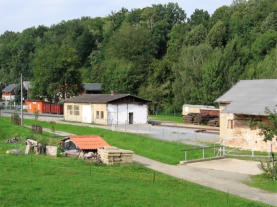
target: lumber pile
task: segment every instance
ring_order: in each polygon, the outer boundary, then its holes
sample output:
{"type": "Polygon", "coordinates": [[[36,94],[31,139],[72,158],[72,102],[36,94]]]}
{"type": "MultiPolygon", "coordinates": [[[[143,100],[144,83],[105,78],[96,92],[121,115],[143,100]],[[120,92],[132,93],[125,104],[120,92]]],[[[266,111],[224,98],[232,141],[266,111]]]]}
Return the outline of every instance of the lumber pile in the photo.
{"type": "Polygon", "coordinates": [[[118,164],[132,163],[133,153],[133,152],[129,150],[125,150],[110,146],[106,147],[105,147],[98,149],[98,154],[100,155],[101,161],[105,164],[109,165],[118,164]]]}
{"type": "Polygon", "coordinates": [[[189,123],[197,125],[203,124],[204,125],[215,126],[219,126],[219,121],[218,116],[214,116],[206,114],[194,113],[190,113],[188,114],[183,116],[184,120],[185,123],[189,123]]]}
{"type": "Polygon", "coordinates": [[[208,121],[208,126],[219,127],[219,118],[215,118],[208,121]]]}

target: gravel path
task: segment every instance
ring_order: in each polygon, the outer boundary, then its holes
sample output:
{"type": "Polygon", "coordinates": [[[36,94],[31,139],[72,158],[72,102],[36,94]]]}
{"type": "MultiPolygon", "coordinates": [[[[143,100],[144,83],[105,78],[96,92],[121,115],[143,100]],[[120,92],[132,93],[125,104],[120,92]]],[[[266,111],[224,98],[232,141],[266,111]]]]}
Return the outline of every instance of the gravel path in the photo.
{"type": "Polygon", "coordinates": [[[159,172],[178,178],[182,179],[205,186],[228,193],[242,197],[251,200],[259,201],[270,205],[277,206],[277,193],[271,193],[255,188],[245,185],[247,184],[242,183],[250,180],[250,175],[246,174],[216,170],[194,167],[186,165],[178,166],[170,165],[166,164],[143,157],[138,155],[134,155],[134,162],[138,163],[146,167],[159,172]]]}

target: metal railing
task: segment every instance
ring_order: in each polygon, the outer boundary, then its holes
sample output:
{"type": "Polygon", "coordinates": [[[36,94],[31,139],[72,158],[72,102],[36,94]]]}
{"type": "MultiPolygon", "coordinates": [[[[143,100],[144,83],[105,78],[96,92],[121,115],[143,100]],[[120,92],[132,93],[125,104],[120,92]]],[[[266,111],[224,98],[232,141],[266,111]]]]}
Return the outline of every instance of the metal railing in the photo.
{"type": "Polygon", "coordinates": [[[202,161],[207,160],[224,158],[225,154],[225,147],[223,146],[213,145],[215,146],[207,147],[201,147],[188,149],[182,150],[184,153],[184,161],[180,161],[184,163],[191,162],[202,161]]]}

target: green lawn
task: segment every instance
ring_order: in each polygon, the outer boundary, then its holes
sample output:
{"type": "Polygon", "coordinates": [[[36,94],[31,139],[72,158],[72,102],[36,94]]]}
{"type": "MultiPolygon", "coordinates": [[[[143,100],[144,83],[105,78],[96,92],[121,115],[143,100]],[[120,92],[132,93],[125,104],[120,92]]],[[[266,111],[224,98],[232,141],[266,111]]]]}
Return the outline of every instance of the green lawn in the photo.
{"type": "MultiPolygon", "coordinates": [[[[0,207],[17,206],[15,207],[36,206],[102,206],[188,206],[192,207],[205,206],[247,206],[251,207],[268,206],[263,204],[251,201],[188,182],[170,177],[160,173],[155,173],[155,181],[153,184],[153,178],[154,172],[141,166],[135,164],[127,165],[108,166],[91,164],[78,159],[61,157],[54,158],[43,156],[23,155],[17,156],[4,154],[6,149],[20,148],[24,149],[23,143],[25,138],[29,137],[37,139],[46,139],[53,136],[47,132],[42,135],[33,135],[30,129],[11,124],[8,118],[0,118],[0,164],[1,168],[0,175],[0,207]],[[21,138],[22,142],[18,144],[5,144],[4,141],[12,136],[16,136],[21,138]]],[[[142,143],[155,145],[159,143],[161,147],[166,147],[159,142],[147,143],[148,138],[140,137],[133,138],[130,134],[109,134],[107,131],[100,130],[101,133],[112,136],[109,141],[120,142],[123,146],[127,145],[123,140],[116,138],[125,135],[131,140],[142,139],[142,143]]],[[[92,128],[83,127],[77,128],[70,126],[57,124],[56,128],[60,130],[67,127],[74,131],[83,131],[84,134],[88,133],[92,128]]],[[[50,123],[39,122],[44,125],[50,127],[50,123]]],[[[155,148],[155,156],[161,154],[155,148]]],[[[24,123],[32,123],[28,119],[24,123]]],[[[178,144],[174,143],[178,148],[178,144]]]]}
{"type": "Polygon", "coordinates": [[[149,115],[149,119],[152,120],[162,121],[167,122],[180,123],[184,124],[183,116],[181,115],[165,115],[159,114],[157,115],[149,115]]]}
{"type": "Polygon", "coordinates": [[[0,154],[0,164],[1,168],[0,185],[0,207],[6,207],[10,206],[14,207],[39,206],[55,207],[60,206],[72,207],[79,206],[99,206],[103,207],[118,206],[156,206],[158,207],[163,206],[216,207],[228,206],[237,207],[245,206],[252,207],[257,207],[268,206],[263,204],[241,198],[188,182],[170,177],[160,173],[156,173],[155,180],[153,184],[153,171],[150,170],[136,164],[128,165],[107,166],[90,164],[83,161],[71,158],[54,158],[43,156],[37,156],[23,155],[19,156],[0,154]]]}
{"type": "Polygon", "coordinates": [[[277,181],[273,181],[269,176],[265,174],[260,174],[262,175],[258,175],[252,176],[252,180],[249,182],[247,184],[254,187],[260,188],[267,191],[277,193],[277,181]]]}
{"type": "Polygon", "coordinates": [[[0,153],[4,153],[6,150],[14,148],[24,150],[25,146],[24,144],[26,139],[29,138],[37,140],[42,143],[50,143],[56,146],[59,139],[56,136],[49,133],[44,132],[43,135],[39,135],[31,133],[31,129],[19,126],[12,124],[11,123],[9,118],[0,117],[0,153]],[[19,143],[15,144],[8,144],[7,145],[6,140],[12,137],[16,137],[20,139],[21,140],[19,143]]]}
{"type": "MultiPolygon", "coordinates": [[[[185,159],[184,152],[181,150],[194,148],[190,145],[185,145],[181,143],[164,141],[154,139],[141,135],[119,132],[97,128],[69,125],[71,124],[56,124],[56,130],[61,131],[67,132],[79,135],[89,135],[94,134],[99,135],[105,139],[110,145],[125,149],[133,150],[136,154],[140,155],[159,161],[170,164],[177,164],[181,161],[185,159]]],[[[191,151],[186,158],[189,160],[196,159],[200,159],[202,156],[202,149],[199,150],[191,151]]],[[[45,122],[39,121],[35,122],[34,120],[25,120],[24,123],[29,124],[37,123],[46,128],[50,128],[51,126],[49,122],[45,122]]],[[[207,150],[206,157],[214,156],[213,150],[207,150]]]]}

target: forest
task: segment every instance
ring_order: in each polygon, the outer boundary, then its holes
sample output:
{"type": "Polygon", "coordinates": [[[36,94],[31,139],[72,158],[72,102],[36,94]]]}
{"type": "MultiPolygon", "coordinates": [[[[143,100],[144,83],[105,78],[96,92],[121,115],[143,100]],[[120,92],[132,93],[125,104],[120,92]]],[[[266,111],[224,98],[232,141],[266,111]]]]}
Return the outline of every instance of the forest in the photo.
{"type": "Polygon", "coordinates": [[[180,8],[177,3],[159,4],[141,9],[128,10],[124,8],[105,17],[90,18],[86,17],[61,22],[50,27],[42,26],[28,28],[21,32],[15,32],[7,31],[0,36],[0,90],[7,84],[19,82],[20,73],[24,75],[24,79],[32,82],[32,89],[31,94],[33,99],[47,99],[54,102],[78,94],[82,89],[81,83],[88,82],[103,82],[104,93],[108,93],[112,90],[118,93],[130,93],[151,100],[150,111],[154,111],[171,113],[180,111],[183,104],[214,104],[214,100],[225,92],[238,81],[244,79],[264,79],[277,78],[277,0],[234,0],[231,5],[220,7],[212,14],[197,8],[189,18],[186,14],[185,8],[180,8]]]}

